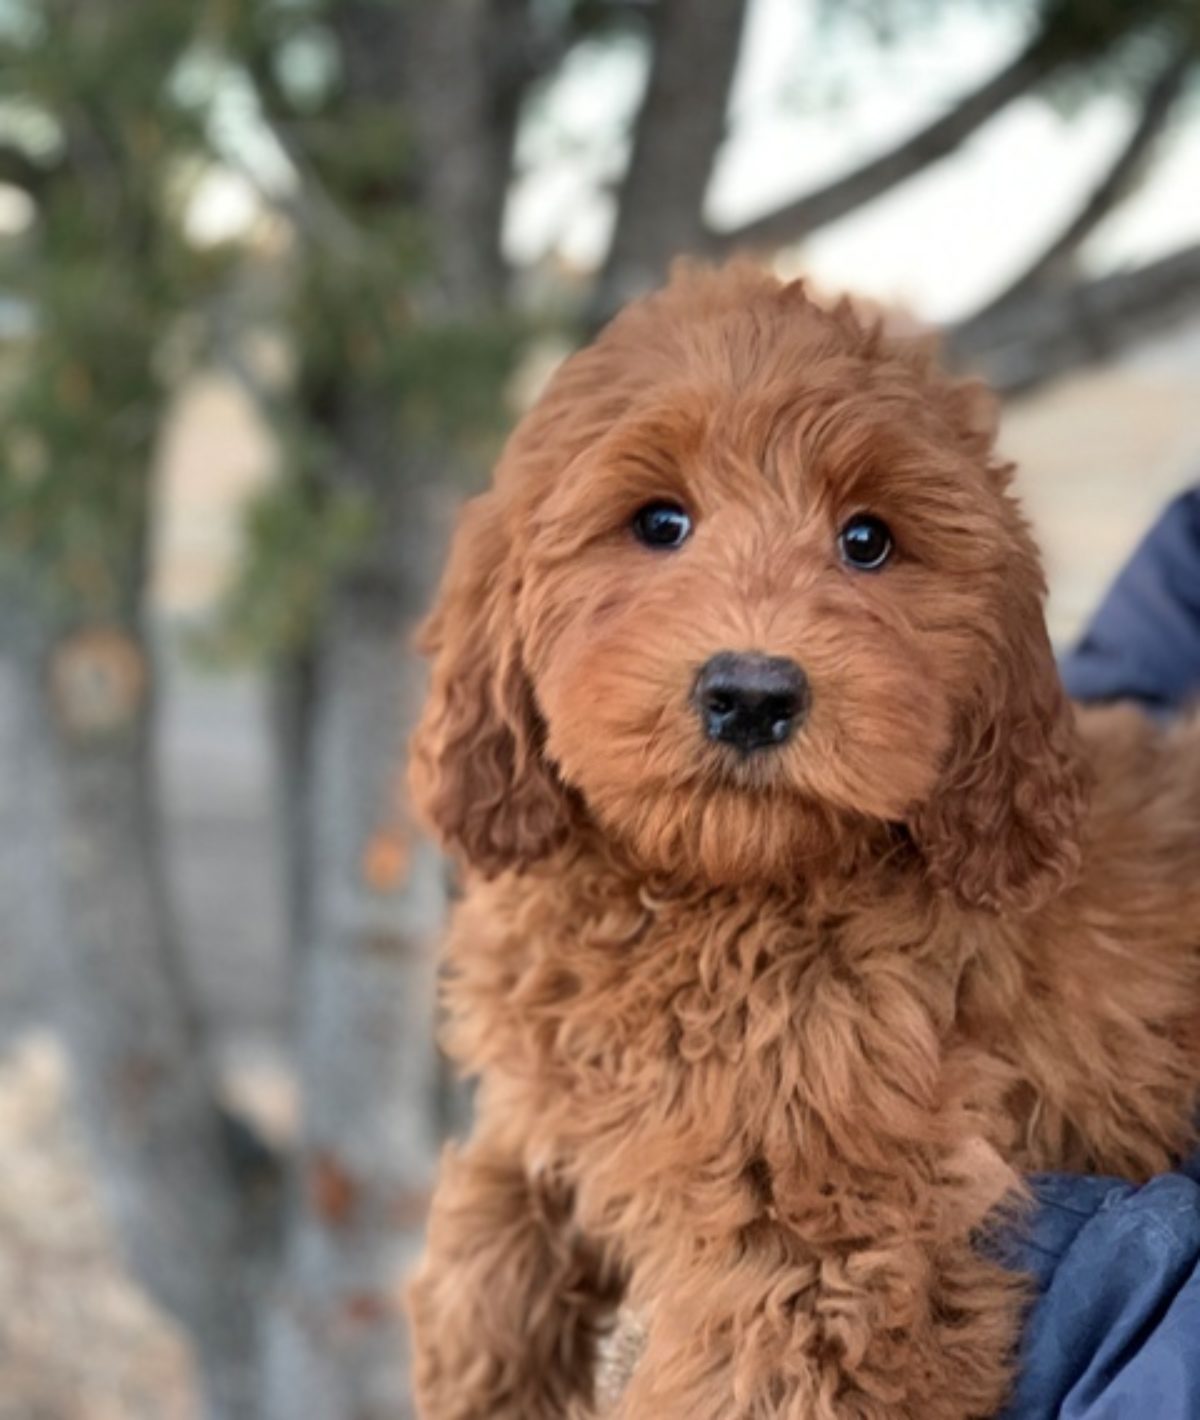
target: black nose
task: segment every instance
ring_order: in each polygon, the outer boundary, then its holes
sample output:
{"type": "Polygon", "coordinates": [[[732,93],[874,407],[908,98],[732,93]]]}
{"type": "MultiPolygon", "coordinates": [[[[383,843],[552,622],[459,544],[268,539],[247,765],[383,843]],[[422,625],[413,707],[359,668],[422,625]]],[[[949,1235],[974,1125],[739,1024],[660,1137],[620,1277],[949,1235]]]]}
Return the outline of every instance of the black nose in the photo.
{"type": "Polygon", "coordinates": [[[700,670],[693,697],[707,737],[731,745],[743,753],[784,743],[805,714],[809,698],[807,680],[801,668],[791,660],[752,653],[721,652],[713,656],[700,670]]]}

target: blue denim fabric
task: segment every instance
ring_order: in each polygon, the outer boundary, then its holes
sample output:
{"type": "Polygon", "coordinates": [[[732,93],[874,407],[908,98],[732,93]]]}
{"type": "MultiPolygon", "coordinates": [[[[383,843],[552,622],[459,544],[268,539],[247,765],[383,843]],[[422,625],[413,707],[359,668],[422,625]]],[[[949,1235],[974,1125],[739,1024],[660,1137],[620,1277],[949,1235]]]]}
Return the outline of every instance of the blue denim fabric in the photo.
{"type": "Polygon", "coordinates": [[[1184,1170],[1158,1177],[1142,1187],[1110,1179],[1052,1175],[1031,1180],[1038,1206],[1024,1231],[1011,1239],[1004,1258],[1034,1276],[1039,1292],[1025,1328],[1017,1387],[1003,1420],[1197,1420],[1200,1413],[1200,1157],[1184,1170]]]}
{"type": "Polygon", "coordinates": [[[1193,488],[1170,504],[1111,587],[1078,646],[1061,659],[1060,668],[1070,695],[1083,701],[1137,700],[1153,712],[1168,712],[1200,697],[1200,488],[1193,488]]]}

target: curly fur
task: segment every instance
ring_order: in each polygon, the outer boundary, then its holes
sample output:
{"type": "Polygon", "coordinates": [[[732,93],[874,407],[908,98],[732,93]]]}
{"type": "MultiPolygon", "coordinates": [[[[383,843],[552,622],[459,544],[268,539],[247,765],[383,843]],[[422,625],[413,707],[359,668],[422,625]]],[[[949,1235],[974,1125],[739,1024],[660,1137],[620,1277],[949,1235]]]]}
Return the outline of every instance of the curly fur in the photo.
{"type": "Polygon", "coordinates": [[[646,1347],[613,1413],[621,1420],[953,1420],[993,1415],[1004,1399],[1024,1292],[978,1245],[983,1231],[1021,1203],[1020,1171],[1054,1166],[1148,1176],[1192,1144],[1200,1052],[1200,726],[1160,734],[1130,711],[1075,716],[1060,690],[1044,628],[1038,556],[992,449],[993,415],[986,392],[942,375],[929,353],[742,265],[714,272],[686,268],[567,363],[510,441],[491,489],[467,510],[425,644],[433,659],[432,693],[412,750],[415,799],[468,874],[447,950],[448,1050],[481,1084],[475,1137],[446,1157],[425,1258],[410,1292],[419,1405],[425,1420],[552,1420],[596,1414],[596,1346],[620,1301],[644,1318],[646,1347]],[[802,731],[781,749],[741,762],[703,740],[688,697],[699,664],[730,647],[793,657],[806,668],[813,704],[802,731]],[[899,554],[879,575],[855,574],[836,558],[836,528],[863,509],[890,521],[899,554]],[[676,497],[694,511],[696,534],[678,553],[649,552],[628,535],[630,513],[653,497],[676,497]]]}

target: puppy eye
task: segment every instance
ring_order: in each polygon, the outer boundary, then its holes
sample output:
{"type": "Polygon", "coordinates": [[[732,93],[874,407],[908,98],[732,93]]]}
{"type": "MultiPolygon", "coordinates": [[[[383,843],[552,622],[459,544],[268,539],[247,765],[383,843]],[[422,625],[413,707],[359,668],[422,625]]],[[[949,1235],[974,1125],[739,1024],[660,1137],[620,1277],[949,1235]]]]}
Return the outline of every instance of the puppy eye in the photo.
{"type": "Polygon", "coordinates": [[[691,517],[685,509],[676,503],[665,501],[655,501],[644,506],[635,513],[631,525],[634,534],[645,546],[658,549],[673,549],[682,545],[691,534],[693,525],[691,517]]]}
{"type": "Polygon", "coordinates": [[[851,518],[841,530],[838,540],[841,555],[846,564],[858,570],[873,571],[882,567],[890,558],[894,549],[892,535],[887,525],[879,518],[869,514],[858,514],[851,518]]]}

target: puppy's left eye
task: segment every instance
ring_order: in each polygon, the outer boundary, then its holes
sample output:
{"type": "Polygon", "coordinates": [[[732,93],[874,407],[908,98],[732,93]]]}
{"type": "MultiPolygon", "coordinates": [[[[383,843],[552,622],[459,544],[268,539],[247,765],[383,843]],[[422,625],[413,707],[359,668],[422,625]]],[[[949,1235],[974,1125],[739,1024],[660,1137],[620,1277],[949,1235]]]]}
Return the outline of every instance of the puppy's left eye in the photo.
{"type": "Polygon", "coordinates": [[[873,571],[882,567],[890,558],[894,549],[894,542],[889,528],[881,519],[869,514],[858,514],[851,518],[841,530],[838,540],[841,555],[846,564],[858,570],[873,571]]]}
{"type": "Polygon", "coordinates": [[[644,506],[635,513],[631,525],[634,535],[647,547],[658,549],[673,549],[682,545],[692,533],[692,519],[686,510],[678,504],[667,501],[655,501],[644,506]]]}

